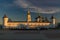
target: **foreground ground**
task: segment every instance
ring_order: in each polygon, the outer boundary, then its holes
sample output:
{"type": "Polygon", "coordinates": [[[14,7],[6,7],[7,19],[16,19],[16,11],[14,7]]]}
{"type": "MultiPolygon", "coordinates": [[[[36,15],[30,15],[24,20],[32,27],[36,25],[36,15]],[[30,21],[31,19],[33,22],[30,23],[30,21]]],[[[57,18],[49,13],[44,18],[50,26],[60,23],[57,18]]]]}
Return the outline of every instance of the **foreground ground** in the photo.
{"type": "Polygon", "coordinates": [[[38,30],[0,30],[0,40],[60,40],[60,30],[40,30],[42,31],[38,30]]]}

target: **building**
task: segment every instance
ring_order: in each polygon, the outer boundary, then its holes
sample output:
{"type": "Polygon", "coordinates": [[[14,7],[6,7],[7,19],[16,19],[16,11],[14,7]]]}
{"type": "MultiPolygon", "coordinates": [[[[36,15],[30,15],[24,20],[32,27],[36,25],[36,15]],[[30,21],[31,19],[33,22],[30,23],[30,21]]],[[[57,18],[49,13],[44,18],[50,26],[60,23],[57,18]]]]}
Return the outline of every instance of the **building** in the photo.
{"type": "Polygon", "coordinates": [[[48,22],[50,21],[46,18],[41,17],[43,16],[39,16],[35,18],[37,20],[35,21],[31,21],[31,15],[29,10],[28,9],[27,17],[27,21],[12,21],[5,15],[4,14],[3,20],[3,24],[5,28],[14,28],[19,26],[22,25],[28,26],[30,28],[34,28],[39,26],[39,27],[43,26],[41,27],[45,26],[49,26],[50,24],[55,25],[56,24],[56,20],[52,15],[51,20],[51,22],[48,22]]]}

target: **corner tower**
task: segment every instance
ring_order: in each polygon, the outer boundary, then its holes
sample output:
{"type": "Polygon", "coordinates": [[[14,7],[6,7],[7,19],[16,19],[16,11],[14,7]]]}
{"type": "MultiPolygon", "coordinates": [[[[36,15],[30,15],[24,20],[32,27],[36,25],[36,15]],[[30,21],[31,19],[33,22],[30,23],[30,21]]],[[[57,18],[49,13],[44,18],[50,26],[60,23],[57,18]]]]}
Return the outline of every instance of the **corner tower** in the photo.
{"type": "Polygon", "coordinates": [[[3,26],[7,26],[8,20],[8,16],[7,18],[6,13],[3,17],[3,26]]]}
{"type": "Polygon", "coordinates": [[[53,15],[51,18],[52,20],[53,27],[57,26],[56,25],[56,19],[53,15]]]}
{"type": "Polygon", "coordinates": [[[31,22],[31,19],[30,10],[28,10],[27,17],[27,22],[31,22]]]}

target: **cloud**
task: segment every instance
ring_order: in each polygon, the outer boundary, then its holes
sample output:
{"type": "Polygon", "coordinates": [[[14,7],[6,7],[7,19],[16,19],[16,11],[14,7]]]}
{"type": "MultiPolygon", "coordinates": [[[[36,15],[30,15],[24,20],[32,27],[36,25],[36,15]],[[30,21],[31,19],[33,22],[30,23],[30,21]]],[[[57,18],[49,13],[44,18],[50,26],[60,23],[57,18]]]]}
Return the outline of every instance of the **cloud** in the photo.
{"type": "Polygon", "coordinates": [[[34,11],[33,9],[31,10],[32,12],[41,13],[45,13],[49,14],[56,13],[60,11],[60,8],[53,8],[55,7],[48,8],[44,8],[34,7],[34,11]]]}
{"type": "Polygon", "coordinates": [[[26,7],[30,6],[30,2],[29,4],[26,0],[17,0],[13,2],[20,6],[24,8],[28,8],[26,7]],[[28,4],[27,5],[27,3],[28,3],[28,4]]]}
{"type": "Polygon", "coordinates": [[[35,6],[28,1],[26,0],[15,0],[14,3],[19,6],[26,9],[29,7],[31,12],[40,13],[44,13],[51,14],[55,13],[60,12],[60,8],[55,7],[43,8],[36,6],[35,6]]]}

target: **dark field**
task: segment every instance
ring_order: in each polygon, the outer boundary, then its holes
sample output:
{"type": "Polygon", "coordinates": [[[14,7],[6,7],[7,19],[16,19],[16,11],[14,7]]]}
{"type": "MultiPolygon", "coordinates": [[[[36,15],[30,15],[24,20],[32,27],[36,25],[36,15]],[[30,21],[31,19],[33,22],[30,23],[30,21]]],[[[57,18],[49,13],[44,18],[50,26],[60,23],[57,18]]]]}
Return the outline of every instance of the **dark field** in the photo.
{"type": "Polygon", "coordinates": [[[0,40],[60,40],[60,30],[40,30],[42,31],[38,30],[0,30],[0,40]]]}

